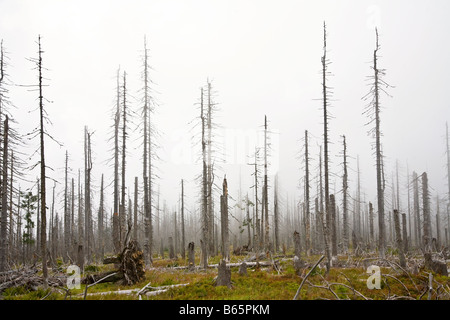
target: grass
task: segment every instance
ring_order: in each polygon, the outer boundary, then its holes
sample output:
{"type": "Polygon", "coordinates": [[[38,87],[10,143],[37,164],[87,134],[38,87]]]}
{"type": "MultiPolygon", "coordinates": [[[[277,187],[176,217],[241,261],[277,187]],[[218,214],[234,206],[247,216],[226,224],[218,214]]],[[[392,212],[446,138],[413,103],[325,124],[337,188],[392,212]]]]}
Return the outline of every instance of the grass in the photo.
{"type": "MultiPolygon", "coordinates": [[[[182,259],[154,259],[153,269],[146,271],[145,279],[134,286],[125,286],[113,283],[101,283],[89,288],[87,293],[93,293],[134,289],[140,289],[150,282],[152,287],[164,286],[178,284],[189,284],[185,286],[172,288],[165,292],[155,296],[142,297],[151,300],[268,300],[292,300],[303,278],[310,269],[305,269],[300,277],[296,274],[291,260],[284,260],[280,261],[281,273],[272,268],[248,268],[248,275],[239,275],[236,267],[232,267],[232,288],[214,286],[214,280],[217,275],[217,269],[202,270],[194,272],[183,269],[173,269],[169,267],[186,265],[186,261],[182,259]]],[[[332,268],[327,275],[324,268],[318,267],[309,276],[301,291],[299,298],[303,300],[340,299],[360,300],[365,299],[384,300],[389,298],[406,296],[416,299],[427,299],[428,271],[423,270],[417,275],[406,275],[392,268],[381,267],[381,288],[369,290],[367,286],[367,280],[370,275],[363,267],[343,268],[332,268]]],[[[38,300],[44,298],[48,300],[61,300],[65,298],[65,291],[37,289],[33,291],[23,287],[6,289],[3,294],[3,299],[20,300],[38,300]]],[[[432,298],[450,299],[450,278],[434,274],[433,294],[432,298]]],[[[90,300],[137,300],[137,294],[114,294],[86,296],[90,300]]],[[[85,286],[81,285],[80,289],[71,289],[71,299],[83,299],[85,286]]],[[[111,266],[96,266],[91,268],[90,272],[111,270],[111,266]]],[[[302,257],[311,266],[318,260],[319,256],[302,257]]],[[[231,262],[238,262],[242,257],[232,256],[231,262]]],[[[210,260],[210,264],[218,263],[220,256],[210,260]]],[[[346,261],[347,257],[341,257],[340,261],[346,261]]]]}

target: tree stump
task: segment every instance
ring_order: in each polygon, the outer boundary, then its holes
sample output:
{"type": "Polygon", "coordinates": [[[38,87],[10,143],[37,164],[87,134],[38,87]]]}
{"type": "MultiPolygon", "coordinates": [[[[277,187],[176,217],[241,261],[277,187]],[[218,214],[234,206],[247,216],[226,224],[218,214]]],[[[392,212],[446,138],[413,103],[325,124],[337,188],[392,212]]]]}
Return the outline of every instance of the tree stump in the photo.
{"type": "Polygon", "coordinates": [[[222,259],[219,263],[218,270],[218,275],[215,284],[215,286],[226,286],[231,289],[231,269],[226,266],[226,261],[222,259]]]}
{"type": "Polygon", "coordinates": [[[188,245],[188,260],[189,270],[191,270],[192,271],[195,267],[195,257],[194,246],[194,242],[190,242],[188,245]]]}
{"type": "Polygon", "coordinates": [[[238,275],[247,275],[247,265],[244,261],[240,266],[239,269],[238,273],[240,274],[238,275]]]}

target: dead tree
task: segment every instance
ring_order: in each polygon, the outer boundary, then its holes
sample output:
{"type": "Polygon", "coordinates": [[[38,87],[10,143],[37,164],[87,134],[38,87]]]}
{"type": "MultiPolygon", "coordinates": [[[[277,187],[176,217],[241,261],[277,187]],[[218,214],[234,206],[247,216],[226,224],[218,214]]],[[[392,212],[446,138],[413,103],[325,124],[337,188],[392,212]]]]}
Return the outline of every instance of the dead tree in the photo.
{"type": "Polygon", "coordinates": [[[85,202],[84,206],[85,230],[85,245],[84,252],[86,256],[86,260],[90,263],[92,255],[93,237],[92,215],[91,198],[91,172],[92,168],[91,145],[91,137],[92,133],[89,132],[87,127],[85,127],[84,135],[84,139],[85,173],[85,196],[84,198],[85,202]]]}
{"type": "Polygon", "coordinates": [[[262,194],[262,211],[261,216],[262,220],[261,231],[261,238],[262,247],[267,251],[269,251],[269,235],[270,227],[269,229],[268,196],[268,177],[267,173],[268,167],[268,160],[267,162],[268,151],[267,132],[268,134],[267,125],[267,116],[265,116],[264,125],[264,178],[262,194]]]}
{"type": "Polygon", "coordinates": [[[404,213],[402,213],[402,236],[403,250],[405,254],[408,252],[408,242],[409,244],[407,230],[406,214],[404,213]]]}
{"type": "Polygon", "coordinates": [[[66,149],[65,159],[64,190],[64,250],[63,259],[66,263],[68,259],[68,255],[70,251],[71,236],[71,222],[68,200],[68,152],[66,149]]]}
{"type": "Polygon", "coordinates": [[[422,189],[423,211],[423,232],[424,230],[423,239],[423,247],[425,252],[431,252],[431,243],[432,237],[431,228],[430,201],[428,187],[428,181],[427,174],[425,171],[422,175],[422,189]]]}
{"type": "Polygon", "coordinates": [[[413,177],[412,175],[413,181],[413,208],[415,220],[415,224],[416,244],[417,246],[422,247],[422,226],[420,217],[419,200],[419,191],[418,180],[418,176],[416,172],[413,172],[413,177]]]}
{"type": "MultiPolygon", "coordinates": [[[[329,144],[328,133],[329,130],[328,125],[328,121],[330,117],[328,110],[329,104],[329,98],[328,87],[326,83],[328,73],[327,68],[329,62],[326,56],[327,52],[326,43],[326,25],[324,21],[323,28],[323,56],[321,57],[322,69],[322,92],[323,114],[323,118],[324,154],[324,179],[325,213],[325,233],[324,237],[328,238],[326,242],[331,243],[331,247],[333,247],[333,240],[331,236],[331,223],[332,223],[330,207],[329,180],[329,155],[328,142],[329,144]]],[[[331,263],[330,258],[330,253],[327,253],[327,267],[331,263]]]]}
{"type": "Polygon", "coordinates": [[[152,176],[151,157],[152,159],[151,128],[151,114],[153,109],[151,107],[152,98],[150,94],[150,84],[149,73],[148,52],[146,38],[144,38],[143,76],[144,86],[144,93],[142,113],[143,133],[143,173],[144,195],[144,238],[145,262],[149,267],[152,263],[153,230],[152,219],[152,197],[151,192],[152,176]]]}
{"type": "Polygon", "coordinates": [[[223,186],[222,195],[220,196],[221,202],[221,226],[222,248],[222,256],[224,261],[229,261],[230,257],[229,248],[229,241],[228,218],[228,189],[226,177],[224,177],[223,182],[223,186]]]}
{"type": "Polygon", "coordinates": [[[274,253],[278,252],[280,246],[279,231],[279,215],[278,194],[278,177],[276,174],[275,178],[274,187],[274,235],[274,253]]]}
{"type": "Polygon", "coordinates": [[[309,174],[309,163],[308,140],[308,132],[309,131],[305,130],[305,185],[305,246],[306,254],[310,257],[312,248],[311,243],[311,227],[310,206],[310,186],[309,179],[310,181],[309,174]]]}
{"type": "Polygon", "coordinates": [[[188,246],[188,260],[189,270],[193,270],[195,267],[195,250],[194,252],[195,247],[194,242],[190,242],[188,246]]]}
{"type": "Polygon", "coordinates": [[[371,202],[369,202],[369,245],[372,250],[372,245],[375,239],[374,234],[374,217],[373,206],[371,202]]]}
{"type": "Polygon", "coordinates": [[[112,236],[113,240],[114,252],[119,253],[120,251],[120,241],[119,218],[119,155],[120,151],[119,146],[119,135],[121,106],[120,99],[120,70],[121,69],[117,70],[116,105],[116,109],[114,115],[114,179],[113,204],[112,229],[112,236]]]}
{"type": "Polygon", "coordinates": [[[394,213],[394,220],[396,239],[396,246],[399,254],[400,264],[401,268],[406,268],[406,262],[404,252],[404,246],[403,246],[401,233],[400,222],[399,214],[398,210],[394,210],[393,215],[394,213]]]}
{"type": "MultiPolygon", "coordinates": [[[[347,160],[347,153],[346,138],[344,134],[343,137],[343,178],[342,180],[343,186],[343,238],[342,243],[343,241],[343,247],[344,251],[348,251],[349,241],[349,235],[348,212],[348,204],[347,200],[348,192],[348,183],[347,160]]],[[[357,195],[357,207],[359,204],[359,200],[357,195]]]]}
{"type": "Polygon", "coordinates": [[[100,196],[100,201],[98,213],[98,252],[101,258],[102,257],[104,256],[105,250],[104,227],[104,210],[105,212],[104,203],[104,178],[103,173],[101,177],[100,196]]]}
{"type": "Polygon", "coordinates": [[[2,166],[3,170],[2,175],[2,186],[1,193],[2,191],[1,203],[2,207],[1,208],[0,233],[0,272],[3,272],[7,270],[7,254],[8,250],[7,231],[7,225],[8,221],[7,212],[8,205],[7,200],[7,184],[6,182],[8,177],[7,174],[8,170],[6,170],[7,166],[8,152],[8,115],[4,121],[3,148],[3,152],[2,157],[3,161],[2,166]]]}
{"type": "Polygon", "coordinates": [[[126,214],[125,210],[126,206],[126,145],[128,135],[127,130],[127,117],[128,113],[127,106],[127,93],[126,74],[125,70],[123,74],[122,93],[122,145],[121,154],[122,158],[121,165],[121,198],[119,208],[119,238],[121,243],[124,241],[126,229],[126,214]]]}
{"type": "Polygon", "coordinates": [[[135,177],[135,181],[134,196],[133,217],[133,238],[134,240],[138,240],[138,177],[135,177]]]}
{"type": "Polygon", "coordinates": [[[202,197],[201,201],[202,217],[202,238],[201,242],[202,258],[203,266],[206,270],[208,265],[207,261],[209,253],[209,238],[210,234],[209,229],[210,226],[208,210],[208,196],[209,190],[208,186],[207,169],[207,156],[206,149],[207,143],[205,135],[206,125],[206,119],[204,107],[204,97],[203,88],[201,88],[201,112],[200,116],[201,120],[201,136],[202,158],[202,197]]]}
{"type": "Polygon", "coordinates": [[[180,216],[181,222],[181,253],[182,259],[185,259],[186,254],[185,249],[185,226],[184,207],[184,181],[182,178],[181,183],[181,218],[180,216]]]}
{"type": "Polygon", "coordinates": [[[377,190],[378,218],[378,231],[379,235],[378,244],[380,256],[385,259],[385,241],[386,243],[384,196],[385,185],[383,167],[383,159],[381,139],[380,100],[380,91],[386,92],[381,86],[389,87],[389,85],[382,79],[385,74],[385,70],[378,67],[378,52],[380,48],[378,37],[378,30],[375,28],[376,38],[376,46],[373,52],[373,66],[374,76],[369,78],[373,79],[373,84],[368,94],[363,99],[370,97],[372,98],[365,112],[369,117],[371,119],[369,123],[375,121],[375,127],[368,132],[375,136],[375,146],[376,168],[377,190]]]}

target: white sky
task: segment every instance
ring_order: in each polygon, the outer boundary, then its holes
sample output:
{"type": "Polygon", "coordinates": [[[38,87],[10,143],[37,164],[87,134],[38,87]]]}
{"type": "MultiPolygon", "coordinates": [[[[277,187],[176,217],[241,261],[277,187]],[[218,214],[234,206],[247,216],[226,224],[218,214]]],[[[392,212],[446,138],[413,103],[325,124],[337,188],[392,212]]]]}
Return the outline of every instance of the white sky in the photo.
{"type": "MultiPolygon", "coordinates": [[[[318,144],[322,142],[321,68],[323,20],[327,22],[329,70],[335,75],[327,82],[334,90],[331,111],[334,117],[330,122],[332,172],[336,175],[336,193],[340,190],[342,169],[340,165],[341,135],[346,134],[350,166],[350,193],[355,191],[356,156],[359,154],[363,189],[372,202],[376,191],[374,161],[370,146],[373,141],[367,134],[366,117],[361,114],[366,104],[361,98],[370,90],[365,79],[373,73],[370,68],[375,42],[374,26],[378,26],[381,46],[379,65],[387,71],[386,81],[396,87],[389,90],[392,98],[382,96],[382,115],[383,145],[386,158],[386,175],[389,187],[397,158],[400,164],[402,185],[406,184],[406,162],[411,172],[428,172],[433,194],[445,195],[447,191],[445,161],[445,122],[449,120],[448,85],[450,81],[450,48],[448,40],[450,1],[297,1],[279,0],[238,1],[198,0],[120,1],[0,0],[0,36],[10,56],[8,72],[14,84],[35,84],[37,75],[27,58],[37,57],[37,35],[42,35],[47,84],[43,95],[54,103],[46,105],[52,124],[48,129],[65,146],[61,148],[47,139],[47,163],[56,170],[52,174],[57,180],[62,176],[65,150],[69,151],[73,177],[83,166],[83,129],[86,124],[93,131],[94,157],[93,179],[98,189],[102,172],[108,180],[113,172],[104,163],[111,144],[107,143],[109,128],[112,124],[111,111],[115,102],[115,76],[118,66],[127,71],[130,94],[137,98],[129,104],[134,111],[139,109],[140,71],[144,34],[150,50],[151,75],[159,103],[154,120],[161,134],[160,168],[161,199],[167,199],[169,207],[174,208],[180,189],[180,179],[187,179],[188,205],[194,206],[197,188],[192,178],[201,171],[191,156],[191,151],[192,121],[199,113],[197,106],[201,87],[211,78],[220,108],[216,121],[224,128],[225,145],[240,148],[246,144],[233,142],[236,135],[249,144],[245,151],[254,152],[252,137],[263,124],[265,114],[268,118],[270,129],[279,133],[271,138],[275,145],[271,170],[279,173],[282,192],[297,200],[304,194],[298,187],[303,174],[301,161],[297,159],[305,129],[310,130],[312,167],[317,165],[318,144]]],[[[23,134],[38,125],[38,113],[27,113],[37,107],[37,94],[22,87],[12,87],[9,96],[17,108],[14,112],[23,134]]],[[[228,149],[228,159],[219,175],[227,174],[231,196],[237,197],[240,166],[244,193],[253,181],[244,155],[228,149]]],[[[131,189],[136,174],[141,179],[141,151],[137,134],[131,135],[128,178],[131,189]]],[[[37,144],[36,140],[29,147],[30,154],[37,144]]],[[[96,211],[98,200],[96,196],[94,202],[96,211]]]]}

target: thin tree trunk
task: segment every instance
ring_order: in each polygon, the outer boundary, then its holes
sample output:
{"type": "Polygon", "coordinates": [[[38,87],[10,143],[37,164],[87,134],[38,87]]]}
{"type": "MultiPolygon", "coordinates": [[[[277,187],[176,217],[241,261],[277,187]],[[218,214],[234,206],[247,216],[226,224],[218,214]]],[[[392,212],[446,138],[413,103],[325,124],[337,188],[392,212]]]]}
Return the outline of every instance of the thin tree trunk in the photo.
{"type": "Polygon", "coordinates": [[[416,240],[416,245],[420,247],[424,247],[422,245],[422,226],[420,218],[419,199],[419,197],[418,176],[416,172],[413,172],[413,207],[416,224],[415,226],[416,240]]]}
{"type": "Polygon", "coordinates": [[[41,174],[40,178],[41,182],[41,191],[40,189],[41,197],[41,243],[41,253],[43,269],[43,275],[44,289],[47,289],[48,285],[47,251],[47,235],[46,230],[47,226],[46,215],[46,173],[45,150],[44,138],[45,134],[44,127],[44,116],[43,95],[42,90],[43,86],[42,65],[42,53],[40,41],[40,34],[38,39],[39,53],[38,69],[39,73],[39,99],[40,121],[40,168],[41,174]]]}
{"type": "Polygon", "coordinates": [[[309,257],[311,254],[311,227],[310,206],[310,195],[309,172],[309,163],[308,140],[308,132],[309,131],[305,130],[305,247],[306,253],[309,257]]]}
{"type": "Polygon", "coordinates": [[[103,173],[101,177],[100,198],[100,203],[98,215],[98,240],[99,254],[102,259],[104,255],[105,246],[104,235],[104,178],[103,173]]]}
{"type": "Polygon", "coordinates": [[[8,172],[7,167],[8,163],[7,158],[8,160],[8,115],[4,122],[3,148],[2,161],[2,191],[1,205],[2,205],[1,211],[0,230],[0,272],[7,271],[7,255],[8,251],[7,234],[8,222],[7,211],[8,205],[7,200],[7,184],[8,172]]]}
{"type": "Polygon", "coordinates": [[[182,178],[181,183],[181,255],[183,260],[184,260],[186,255],[185,246],[185,226],[184,207],[184,182],[182,178]]]}
{"type": "Polygon", "coordinates": [[[224,178],[223,183],[223,189],[221,197],[220,196],[221,202],[221,225],[222,247],[222,254],[223,258],[225,261],[229,261],[230,257],[229,250],[229,242],[228,219],[228,191],[227,182],[226,178],[224,178]]]}
{"type": "Polygon", "coordinates": [[[113,211],[112,224],[113,244],[115,253],[118,254],[121,250],[120,240],[119,211],[119,136],[120,114],[120,90],[119,75],[120,69],[117,72],[117,94],[116,109],[114,125],[114,190],[113,194],[114,200],[114,206],[113,211]]]}
{"type": "Polygon", "coordinates": [[[66,149],[65,162],[65,169],[64,184],[65,182],[64,189],[64,248],[63,261],[67,262],[68,258],[68,255],[70,251],[71,229],[70,222],[70,214],[68,204],[68,152],[66,149]]]}
{"type": "Polygon", "coordinates": [[[424,236],[423,234],[424,248],[425,252],[430,252],[431,250],[431,238],[432,240],[431,227],[430,206],[429,202],[428,181],[427,174],[425,171],[422,175],[422,187],[423,207],[423,211],[424,223],[423,221],[424,236]]]}

